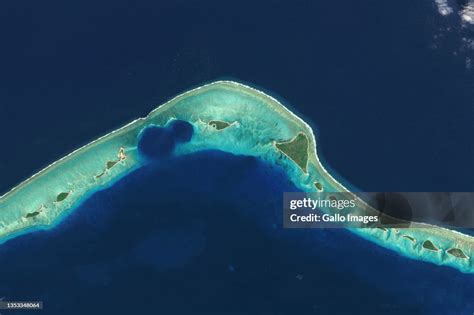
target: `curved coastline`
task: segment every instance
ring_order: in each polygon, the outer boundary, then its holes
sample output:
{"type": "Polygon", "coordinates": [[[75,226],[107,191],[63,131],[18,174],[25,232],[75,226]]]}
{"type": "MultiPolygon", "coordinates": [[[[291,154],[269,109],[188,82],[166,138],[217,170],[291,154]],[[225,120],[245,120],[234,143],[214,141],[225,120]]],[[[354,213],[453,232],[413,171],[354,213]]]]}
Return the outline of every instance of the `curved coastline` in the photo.
{"type": "MultiPolygon", "coordinates": [[[[206,149],[215,149],[235,154],[258,156],[268,162],[281,165],[298,188],[306,192],[315,192],[314,182],[321,183],[325,191],[344,192],[350,191],[329,173],[318,158],[315,135],[312,127],[273,97],[261,91],[243,84],[231,81],[216,81],[193,89],[176,96],[151,112],[146,117],[137,119],[79,148],[33,175],[0,197],[0,243],[17,236],[39,229],[51,228],[95,191],[106,188],[144,163],[137,151],[138,136],[143,129],[151,125],[163,126],[175,119],[185,120],[192,124],[196,132],[191,142],[178,146],[175,154],[182,155],[206,149]],[[303,172],[291,159],[277,150],[275,143],[293,139],[298,133],[304,133],[308,139],[307,159],[307,172],[303,172]],[[207,123],[214,120],[227,122],[230,126],[222,130],[216,130],[207,123]],[[57,198],[61,194],[66,198],[57,198]]],[[[400,230],[394,229],[350,229],[357,235],[410,258],[453,267],[467,273],[474,273],[474,237],[455,231],[420,223],[413,223],[409,229],[400,230]],[[455,257],[446,253],[452,248],[459,248],[468,258],[455,257]],[[429,241],[436,244],[438,251],[427,250],[422,241],[429,241]]],[[[374,211],[359,198],[357,205],[361,210],[374,211]]]]}

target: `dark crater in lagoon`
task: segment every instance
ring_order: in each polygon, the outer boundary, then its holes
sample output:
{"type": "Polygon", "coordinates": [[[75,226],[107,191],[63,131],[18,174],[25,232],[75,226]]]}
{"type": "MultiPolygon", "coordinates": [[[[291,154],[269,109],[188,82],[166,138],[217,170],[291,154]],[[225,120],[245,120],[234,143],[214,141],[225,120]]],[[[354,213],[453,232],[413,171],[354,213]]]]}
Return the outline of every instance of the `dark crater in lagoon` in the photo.
{"type": "Polygon", "coordinates": [[[181,120],[175,120],[170,123],[170,128],[173,134],[175,140],[181,142],[187,142],[191,140],[193,133],[193,126],[189,123],[185,121],[181,120]]]}
{"type": "Polygon", "coordinates": [[[145,159],[150,160],[162,159],[170,156],[173,152],[176,144],[190,141],[193,134],[193,126],[188,122],[180,120],[174,120],[163,127],[155,126],[150,126],[144,129],[139,136],[138,149],[140,153],[145,159]]]}

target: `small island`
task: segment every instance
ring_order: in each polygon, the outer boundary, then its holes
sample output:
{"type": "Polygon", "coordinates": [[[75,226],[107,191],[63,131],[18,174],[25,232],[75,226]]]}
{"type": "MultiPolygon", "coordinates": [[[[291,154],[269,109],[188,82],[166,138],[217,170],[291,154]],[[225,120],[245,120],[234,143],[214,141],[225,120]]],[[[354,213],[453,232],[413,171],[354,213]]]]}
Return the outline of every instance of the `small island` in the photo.
{"type": "Polygon", "coordinates": [[[469,257],[465,255],[463,251],[461,249],[457,248],[452,248],[448,250],[447,249],[447,253],[454,256],[455,257],[463,259],[468,259],[469,257]]]}
{"type": "Polygon", "coordinates": [[[439,249],[429,240],[425,240],[427,241],[423,242],[423,248],[433,251],[439,251],[439,249]]]}
{"type": "Polygon", "coordinates": [[[214,120],[213,120],[208,123],[209,125],[217,130],[222,130],[230,126],[232,124],[224,121],[214,120]]]}
{"type": "MultiPolygon", "coordinates": [[[[276,148],[282,152],[298,165],[304,173],[307,173],[308,151],[308,141],[307,136],[303,133],[299,133],[296,137],[288,141],[277,143],[275,144],[276,148]]],[[[321,188],[317,188],[320,190],[322,189],[322,185],[321,188]]]]}

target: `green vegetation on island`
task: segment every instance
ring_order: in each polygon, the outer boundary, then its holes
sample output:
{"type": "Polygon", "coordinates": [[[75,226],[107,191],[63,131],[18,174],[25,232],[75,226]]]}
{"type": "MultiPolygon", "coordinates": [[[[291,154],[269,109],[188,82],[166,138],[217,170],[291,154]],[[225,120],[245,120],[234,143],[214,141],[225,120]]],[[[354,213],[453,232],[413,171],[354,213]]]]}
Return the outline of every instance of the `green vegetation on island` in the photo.
{"type": "Polygon", "coordinates": [[[304,173],[307,173],[308,149],[308,140],[305,134],[300,132],[296,137],[289,141],[282,142],[276,143],[276,148],[278,149],[286,155],[302,169],[304,173]]]}
{"type": "Polygon", "coordinates": [[[460,249],[456,248],[452,248],[448,250],[447,249],[447,253],[451,254],[451,255],[456,257],[459,258],[466,259],[470,258],[460,249]]]}
{"type": "Polygon", "coordinates": [[[323,187],[321,183],[317,182],[314,183],[314,184],[317,189],[317,190],[322,191],[323,189],[323,187]]]}
{"type": "Polygon", "coordinates": [[[438,251],[439,250],[431,241],[427,240],[422,244],[423,248],[434,251],[438,251]]]}
{"type": "Polygon", "coordinates": [[[31,218],[36,216],[40,214],[40,212],[38,211],[33,211],[35,212],[27,213],[25,217],[27,218],[31,218]]]}
{"type": "Polygon", "coordinates": [[[56,200],[56,202],[60,202],[64,201],[69,195],[69,192],[63,192],[59,194],[58,193],[56,200]]]}
{"type": "Polygon", "coordinates": [[[208,122],[209,125],[217,130],[221,130],[226,128],[230,126],[231,124],[227,122],[217,120],[213,120],[208,122]]]}
{"type": "Polygon", "coordinates": [[[108,169],[110,169],[118,163],[118,161],[108,161],[106,167],[108,169]]]}

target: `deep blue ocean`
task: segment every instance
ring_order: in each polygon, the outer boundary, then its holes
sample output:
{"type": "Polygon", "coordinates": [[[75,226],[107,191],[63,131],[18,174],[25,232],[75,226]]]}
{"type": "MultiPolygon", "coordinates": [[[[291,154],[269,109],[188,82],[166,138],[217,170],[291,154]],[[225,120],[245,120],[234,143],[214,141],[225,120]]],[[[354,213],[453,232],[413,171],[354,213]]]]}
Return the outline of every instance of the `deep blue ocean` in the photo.
{"type": "MultiPolygon", "coordinates": [[[[143,116],[169,98],[189,88],[217,79],[233,79],[256,86],[275,96],[308,121],[317,132],[318,151],[331,171],[355,188],[367,191],[473,191],[474,80],[470,63],[474,53],[468,43],[474,34],[456,15],[440,17],[433,1],[293,1],[289,2],[155,1],[134,2],[118,0],[94,2],[18,1],[0,3],[0,195],[35,172],[78,147],[138,117],[143,116]]],[[[0,246],[0,298],[44,301],[43,314],[400,314],[472,314],[474,310],[474,277],[452,269],[412,260],[376,246],[342,230],[286,230],[281,227],[282,192],[295,190],[282,171],[257,159],[215,151],[155,160],[105,190],[96,193],[55,228],[19,237],[0,246]]]]}

